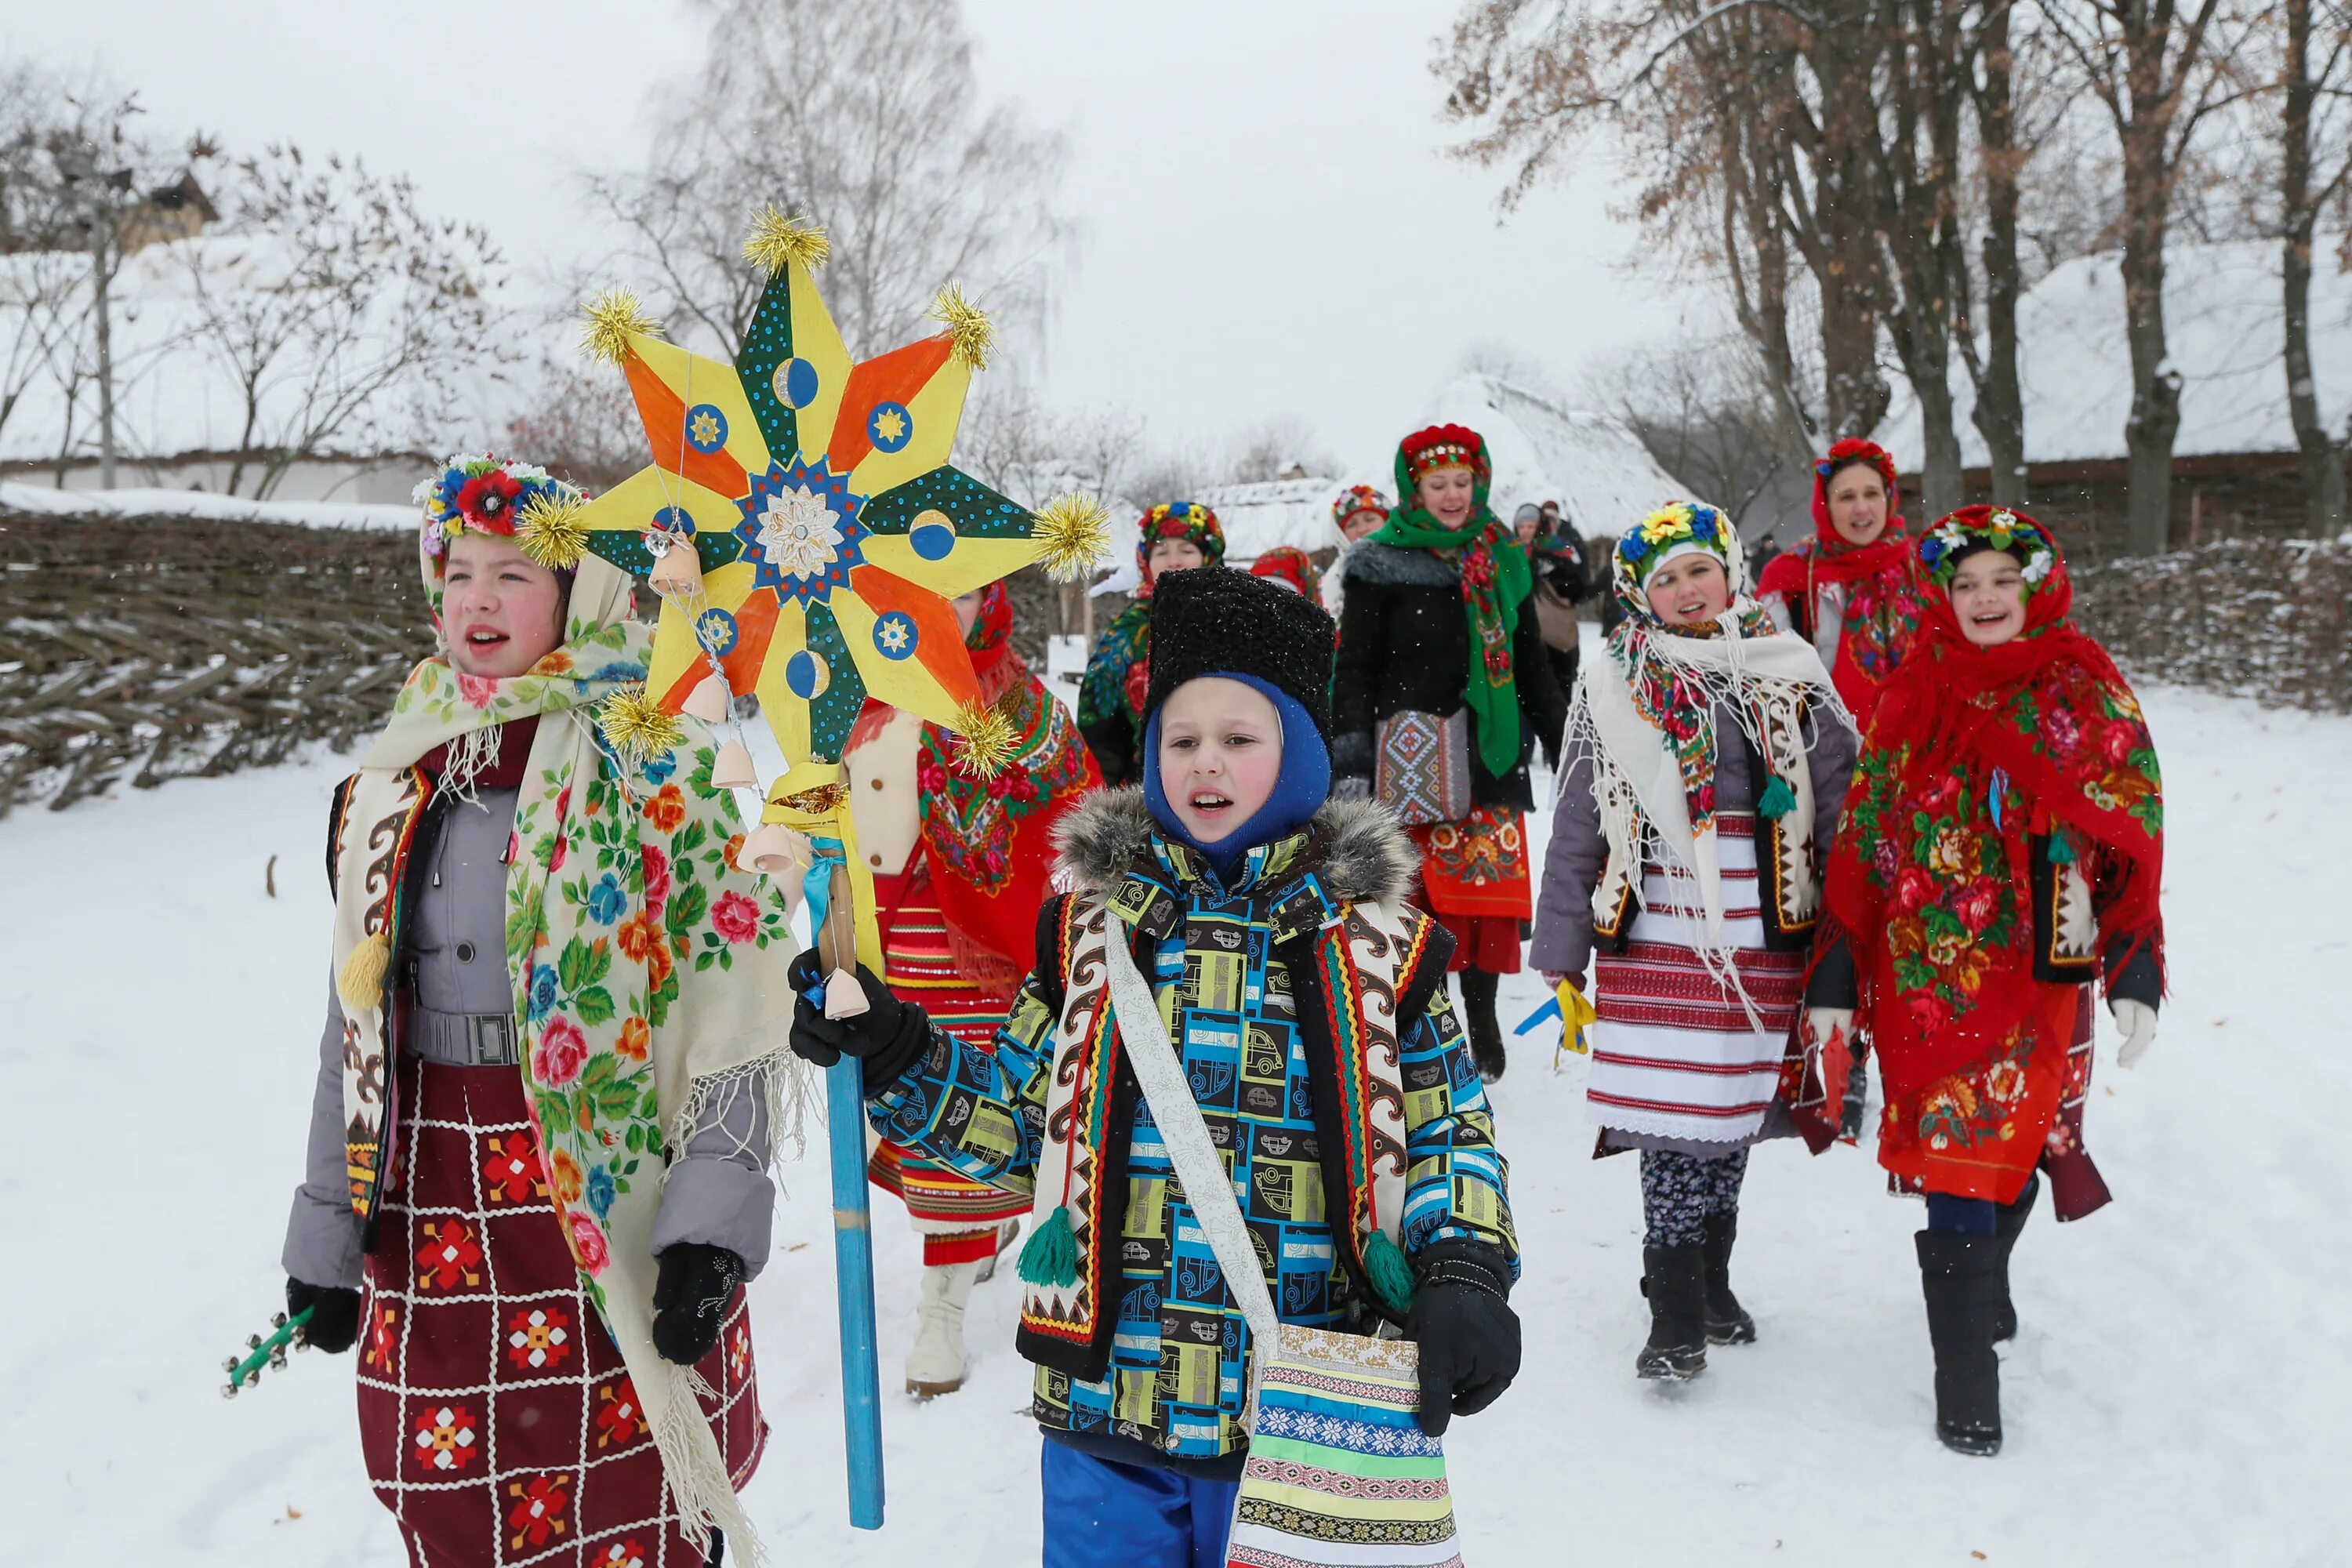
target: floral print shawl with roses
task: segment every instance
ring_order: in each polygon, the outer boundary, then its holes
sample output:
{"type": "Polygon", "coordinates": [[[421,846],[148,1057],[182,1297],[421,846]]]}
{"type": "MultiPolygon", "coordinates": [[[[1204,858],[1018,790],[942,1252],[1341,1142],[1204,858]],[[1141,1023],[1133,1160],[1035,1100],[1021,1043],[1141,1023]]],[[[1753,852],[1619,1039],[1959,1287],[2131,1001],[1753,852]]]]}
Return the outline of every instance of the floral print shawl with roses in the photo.
{"type": "Polygon", "coordinates": [[[2158,766],[2149,731],[2135,695],[2105,650],[2070,621],[2072,584],[2053,536],[2025,514],[1974,506],[1945,519],[1920,542],[1930,588],[1918,646],[1890,683],[1854,773],[1831,861],[1826,895],[1835,925],[1852,945],[1863,992],[1863,1021],[1892,1091],[1901,1093],[1980,1065],[2003,1047],[2040,999],[2032,970],[2032,856],[2096,867],[2102,939],[2160,947],[2158,891],[2161,868],[2163,812],[2158,766]],[[2012,642],[1985,649],[1968,643],[1954,614],[1938,561],[1975,539],[2018,552],[2026,563],[2026,626],[2012,642]]]}
{"type": "MultiPolygon", "coordinates": [[[[383,899],[383,850],[419,796],[415,763],[433,748],[486,726],[541,715],[517,803],[507,883],[507,958],[520,1033],[523,1078],[561,1222],[588,1292],[625,1359],[683,1511],[741,1542],[748,1529],[684,1372],[658,1357],[650,1337],[655,1263],[650,1248],[667,1149],[715,1098],[745,1091],[767,1095],[775,1129],[798,1082],[784,1042],[792,998],[786,970],[793,954],[783,896],[733,863],[743,830],[732,796],[710,784],[715,746],[690,718],[678,745],[639,764],[618,757],[595,727],[598,706],[644,679],[649,637],[630,616],[630,579],[593,558],[583,562],[571,595],[565,642],[524,676],[501,679],[459,675],[438,655],[411,671],[386,726],[353,781],[341,822],[335,973],[342,976],[353,948],[397,920],[368,906],[383,899]]],[[[382,1005],[355,1007],[348,988],[344,1004],[361,1033],[380,1035],[382,1005]]],[[[365,1082],[347,1083],[347,1111],[367,1093],[365,1082]]]]}

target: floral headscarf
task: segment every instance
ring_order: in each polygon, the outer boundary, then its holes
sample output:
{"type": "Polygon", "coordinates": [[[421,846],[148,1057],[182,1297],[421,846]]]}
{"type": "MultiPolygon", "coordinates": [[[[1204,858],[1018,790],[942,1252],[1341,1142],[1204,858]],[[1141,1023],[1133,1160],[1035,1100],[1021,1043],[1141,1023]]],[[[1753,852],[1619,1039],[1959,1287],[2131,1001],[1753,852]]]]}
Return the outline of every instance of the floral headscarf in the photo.
{"type": "Polygon", "coordinates": [[[2155,941],[2162,855],[2162,792],[2153,742],[2135,695],[2105,650],[2071,621],[2072,586],[2061,551],[2046,526],[2022,512],[1977,505],[1945,517],[1917,544],[1928,594],[1917,647],[1889,685],[1854,775],[1829,874],[1830,911],[1853,947],[1863,983],[1865,1027],[1879,1047],[1891,1089],[1903,1094],[1988,1058],[2034,1005],[2032,908],[2032,856],[2060,862],[2099,857],[2103,929],[2130,945],[2155,941]],[[1949,601],[1948,584],[1960,558],[1988,546],[2019,559],[2025,574],[2025,628],[2010,643],[1982,648],[1968,641],[1949,601]]]}
{"type": "Polygon", "coordinates": [[[1333,528],[1343,547],[1353,542],[1345,535],[1344,525],[1349,519],[1360,512],[1371,511],[1385,521],[1392,510],[1386,497],[1372,486],[1358,484],[1349,487],[1334,500],[1332,507],[1333,528]]]}
{"type": "Polygon", "coordinates": [[[1173,501],[1154,505],[1139,519],[1138,564],[1141,581],[1135,597],[1148,597],[1155,579],[1149,559],[1152,546],[1163,539],[1188,539],[1202,552],[1205,565],[1219,565],[1225,555],[1226,541],[1221,523],[1212,510],[1197,501],[1173,501]]]}
{"type": "Polygon", "coordinates": [[[1252,563],[1249,574],[1272,579],[1285,584],[1311,600],[1318,597],[1319,576],[1307,552],[1294,546],[1283,545],[1263,552],[1252,563]]]}
{"type": "Polygon", "coordinates": [[[1815,532],[1768,563],[1758,583],[1759,597],[1780,599],[1802,628],[1820,612],[1816,600],[1825,586],[1842,588],[1842,625],[1837,627],[1832,674],[1843,698],[1866,729],[1882,689],[1911,649],[1924,605],[1916,556],[1899,510],[1900,495],[1895,461],[1885,449],[1867,440],[1851,438],[1835,443],[1816,465],[1811,508],[1815,532]],[[1869,544],[1854,545],[1837,531],[1829,508],[1829,485],[1838,472],[1860,462],[1880,475],[1886,489],[1888,516],[1882,533],[1869,544]]]}
{"type": "Polygon", "coordinates": [[[1470,665],[1465,673],[1465,702],[1476,719],[1475,741],[1481,761],[1491,774],[1507,777],[1517,765],[1521,750],[1521,724],[1512,644],[1521,607],[1533,592],[1532,570],[1507,526],[1488,507],[1492,467],[1482,436],[1464,426],[1448,424],[1414,432],[1401,442],[1394,460],[1395,478],[1403,501],[1370,540],[1391,547],[1427,550],[1456,569],[1469,632],[1470,665]],[[1474,475],[1474,510],[1463,529],[1446,529],[1421,505],[1416,489],[1421,478],[1444,468],[1468,468],[1474,475]]]}

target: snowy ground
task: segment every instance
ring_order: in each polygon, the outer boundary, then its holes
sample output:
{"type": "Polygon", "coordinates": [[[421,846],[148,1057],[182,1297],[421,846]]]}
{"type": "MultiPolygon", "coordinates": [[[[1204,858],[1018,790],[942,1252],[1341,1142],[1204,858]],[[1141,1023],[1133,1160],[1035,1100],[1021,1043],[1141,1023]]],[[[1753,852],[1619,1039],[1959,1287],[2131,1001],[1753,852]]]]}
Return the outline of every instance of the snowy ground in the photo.
{"type": "MultiPolygon", "coordinates": [[[[2352,843],[2352,721],[2272,713],[2196,692],[2151,693],[2174,822],[2167,891],[2176,992],[2156,1054],[2134,1074],[2102,1068],[2088,1128],[2118,1203],[2064,1233],[2038,1216],[2015,1266],[2024,1331],[2006,1359],[2007,1452],[1990,1463],[1948,1455],[1932,1437],[1928,1350],[1909,1238],[1920,1211],[1883,1194],[1867,1153],[1773,1145],[1753,1163],[1738,1278],[1763,1333],[1682,1391],[1636,1384],[1638,1204],[1632,1161],[1591,1162],[1578,1065],[1553,1076],[1548,1049],[1523,1051],[1496,1094],[1526,1255],[1526,1371],[1507,1399],[1448,1442],[1472,1563],[2304,1564],[2348,1560],[2352,1263],[2342,1198],[2352,1160],[2336,1110],[2352,1090],[2342,975],[2352,971],[2352,918],[2337,888],[2352,843]]],[[[332,760],[0,821],[0,1059],[17,1110],[0,1174],[0,1250],[14,1280],[0,1362],[0,1563],[396,1565],[398,1542],[362,1480],[347,1361],[309,1355],[233,1405],[217,1397],[218,1364],[278,1302],[279,1234],[302,1143],[329,921],[319,853],[332,760]]],[[[774,1264],[755,1288],[764,1400],[775,1437],[747,1502],[786,1564],[1014,1563],[1036,1560],[1036,1454],[1007,1277],[976,1293],[971,1385],[929,1407],[888,1400],[889,1526],[871,1536],[845,1525],[826,1194],[821,1153],[792,1171],[774,1264]]],[[[884,1198],[877,1205],[886,1384],[911,1342],[917,1247],[884,1198]]],[[[1507,988],[1507,1025],[1534,1005],[1535,982],[1507,988]]]]}

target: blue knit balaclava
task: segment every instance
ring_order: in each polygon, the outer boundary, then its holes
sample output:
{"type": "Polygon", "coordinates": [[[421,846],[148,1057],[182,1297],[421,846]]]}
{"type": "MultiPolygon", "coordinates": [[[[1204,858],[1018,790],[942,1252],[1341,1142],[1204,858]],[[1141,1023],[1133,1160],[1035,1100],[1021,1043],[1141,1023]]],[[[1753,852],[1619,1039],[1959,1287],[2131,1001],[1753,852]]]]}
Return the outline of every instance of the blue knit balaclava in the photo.
{"type": "Polygon", "coordinates": [[[1280,839],[1306,826],[1328,798],[1331,778],[1329,754],[1318,729],[1306,709],[1288,694],[1259,678],[1240,672],[1207,672],[1202,677],[1232,679],[1262,694],[1274,705],[1279,721],[1282,753],[1274,790],[1253,816],[1214,844],[1199,841],[1182,824],[1162,788],[1160,763],[1160,720],[1165,700],[1151,710],[1144,733],[1144,795],[1147,807],[1164,836],[1204,855],[1222,882],[1229,882],[1251,848],[1280,839]]]}

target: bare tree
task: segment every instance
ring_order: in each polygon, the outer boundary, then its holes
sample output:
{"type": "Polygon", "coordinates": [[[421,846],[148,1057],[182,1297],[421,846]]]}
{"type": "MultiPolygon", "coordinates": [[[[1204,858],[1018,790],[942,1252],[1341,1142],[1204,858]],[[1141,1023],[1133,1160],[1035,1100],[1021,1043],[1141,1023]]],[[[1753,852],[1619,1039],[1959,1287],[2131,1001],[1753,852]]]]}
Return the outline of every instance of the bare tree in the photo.
{"type": "Polygon", "coordinates": [[[2352,10],[2339,0],[2284,0],[2284,103],[2280,124],[2279,230],[2282,242],[2284,366],[2291,419],[2301,455],[2309,525],[2315,536],[2340,531],[2347,521],[2347,430],[2329,427],[2319,405],[2311,343],[2310,300],[2315,229],[2323,213],[2334,206],[2341,214],[2352,175],[2352,118],[2346,102],[2352,98],[2352,10]]]}
{"type": "Polygon", "coordinates": [[[575,356],[567,355],[560,362],[551,356],[541,360],[537,390],[522,414],[509,423],[508,442],[514,455],[549,468],[551,473],[594,495],[614,486],[642,468],[647,461],[646,437],[626,380],[578,363],[575,356]]]}
{"type": "Polygon", "coordinates": [[[1061,136],[1034,129],[1014,105],[982,110],[958,0],[699,0],[709,44],[703,66],[653,97],[654,154],[640,172],[587,178],[589,199],[617,228],[620,265],[658,279],[654,313],[731,354],[738,351],[763,280],[740,258],[751,214],[771,201],[824,225],[833,244],[824,276],[826,301],[854,353],[868,355],[925,333],[924,315],[940,285],[955,280],[986,304],[1000,323],[1043,316],[1048,265],[1073,232],[1055,205],[1067,153],[1061,136]]]}
{"type": "Polygon", "coordinates": [[[1748,525],[1749,510],[1769,500],[1789,476],[1805,472],[1807,453],[1792,463],[1760,364],[1744,338],[1691,344],[1630,356],[1596,379],[1594,392],[1603,405],[1631,426],[1659,466],[1727,509],[1736,521],[1748,525]]]}
{"type": "Polygon", "coordinates": [[[169,247],[171,262],[189,292],[194,342],[227,375],[237,391],[241,428],[226,489],[266,498],[297,462],[324,454],[332,441],[362,438],[387,451],[431,438],[446,409],[468,396],[463,375],[499,375],[489,296],[500,284],[502,268],[484,229],[428,219],[405,177],[379,178],[358,163],[332,156],[316,163],[289,145],[239,163],[226,198],[232,235],[169,247]]]}
{"type": "Polygon", "coordinates": [[[2165,247],[2179,175],[2206,119],[2234,98],[2236,56],[2252,29],[2248,12],[2222,0],[2040,0],[2040,13],[2109,120],[2121,153],[2123,223],[2122,278],[2135,397],[2126,426],[2128,540],[2133,553],[2158,554],[2168,544],[2171,510],[2171,461],[2180,420],[2181,375],[2170,358],[2164,313],[2165,247]]]}
{"type": "Polygon", "coordinates": [[[1320,449],[1309,423],[1297,416],[1285,416],[1248,431],[1228,469],[1229,483],[1260,483],[1282,479],[1295,470],[1307,477],[1334,477],[1340,471],[1338,460],[1320,449]]]}

